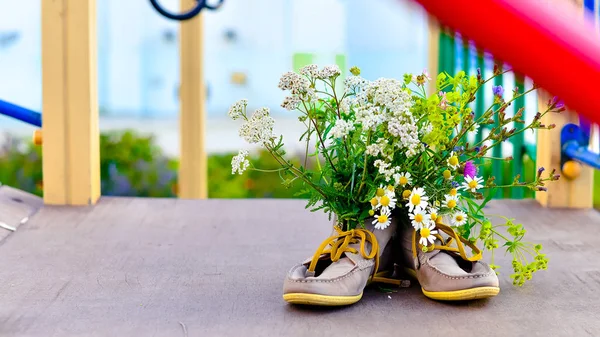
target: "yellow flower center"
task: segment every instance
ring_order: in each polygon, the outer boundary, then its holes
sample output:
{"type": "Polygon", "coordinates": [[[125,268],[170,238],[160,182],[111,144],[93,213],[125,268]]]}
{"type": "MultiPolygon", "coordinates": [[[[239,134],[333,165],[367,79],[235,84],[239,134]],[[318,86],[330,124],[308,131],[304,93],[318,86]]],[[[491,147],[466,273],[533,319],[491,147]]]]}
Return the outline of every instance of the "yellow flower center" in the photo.
{"type": "Polygon", "coordinates": [[[455,216],[457,217],[455,218],[457,222],[462,222],[464,218],[461,214],[455,216]]]}
{"type": "Polygon", "coordinates": [[[457,189],[454,188],[450,190],[449,194],[452,196],[456,196],[457,194],[457,189]]]}
{"type": "Polygon", "coordinates": [[[412,204],[416,206],[420,204],[421,200],[420,196],[418,194],[414,194],[411,198],[410,200],[412,204]]]}
{"type": "Polygon", "coordinates": [[[473,180],[468,183],[469,188],[473,189],[477,187],[477,181],[475,180],[473,180]]]}
{"type": "Polygon", "coordinates": [[[452,156],[449,160],[449,164],[452,166],[457,166],[459,162],[457,156],[452,156]]]}
{"type": "Polygon", "coordinates": [[[420,223],[421,222],[423,221],[423,215],[421,214],[416,214],[414,218],[415,221],[420,223]]]}
{"type": "Polygon", "coordinates": [[[373,207],[377,206],[378,202],[379,201],[375,198],[372,198],[370,201],[370,202],[373,207]]]}
{"type": "Polygon", "coordinates": [[[395,190],[394,186],[390,185],[388,185],[387,188],[388,190],[393,192],[395,190]]]}
{"type": "Polygon", "coordinates": [[[443,173],[443,177],[446,179],[450,179],[451,178],[451,174],[450,170],[445,170],[443,173]]]}
{"type": "Polygon", "coordinates": [[[378,217],[378,222],[380,223],[384,223],[388,221],[388,216],[384,214],[383,214],[378,217]]]}
{"type": "Polygon", "coordinates": [[[409,190],[404,190],[402,194],[402,197],[405,199],[409,198],[409,197],[412,192],[409,190]]]}
{"type": "Polygon", "coordinates": [[[437,214],[436,213],[432,213],[430,214],[431,220],[436,221],[437,217],[437,214]]]}
{"type": "Polygon", "coordinates": [[[403,186],[407,184],[408,183],[408,179],[406,177],[402,176],[401,178],[400,176],[398,183],[399,181],[399,184],[403,186]]]}
{"type": "Polygon", "coordinates": [[[385,192],[383,188],[378,188],[376,192],[376,195],[380,197],[384,196],[385,194],[385,192]]]}
{"type": "Polygon", "coordinates": [[[422,228],[420,231],[421,236],[426,238],[430,236],[431,233],[429,228],[422,228]]]}
{"type": "Polygon", "coordinates": [[[381,205],[386,207],[389,206],[390,202],[390,198],[388,196],[384,195],[385,196],[381,197],[380,202],[381,205]]]}
{"type": "Polygon", "coordinates": [[[447,203],[447,207],[452,209],[452,208],[456,207],[456,201],[454,200],[449,200],[447,203]]]}
{"type": "Polygon", "coordinates": [[[369,215],[372,216],[374,215],[374,210],[369,210],[369,215]]]}

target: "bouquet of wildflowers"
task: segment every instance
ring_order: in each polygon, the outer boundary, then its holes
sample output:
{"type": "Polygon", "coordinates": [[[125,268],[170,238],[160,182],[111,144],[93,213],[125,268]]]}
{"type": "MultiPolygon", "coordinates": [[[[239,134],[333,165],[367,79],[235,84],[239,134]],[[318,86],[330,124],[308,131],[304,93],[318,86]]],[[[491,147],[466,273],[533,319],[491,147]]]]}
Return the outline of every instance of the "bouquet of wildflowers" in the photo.
{"type": "Polygon", "coordinates": [[[267,108],[261,108],[250,114],[246,111],[247,101],[243,100],[234,104],[229,111],[230,118],[242,121],[239,135],[251,144],[258,144],[268,150],[282,167],[275,169],[254,168],[247,159],[247,151],[242,151],[232,159],[232,172],[241,174],[246,169],[278,172],[286,186],[300,181],[305,187],[303,193],[308,199],[307,208],[334,214],[340,227],[345,230],[363,226],[366,220],[372,222],[376,229],[385,229],[393,216],[401,216],[420,233],[419,246],[425,251],[432,248],[438,224],[445,222],[471,244],[481,240],[484,248],[492,252],[502,244],[513,257],[514,283],[520,285],[531,278],[533,272],[546,268],[547,258],[541,252],[542,246],[524,242],[525,227],[506,217],[503,225],[493,225],[483,210],[496,188],[526,188],[543,192],[545,182],[558,179],[554,171],[547,175],[540,170],[533,181],[524,182],[517,176],[511,185],[495,186],[493,176],[484,181],[478,170],[485,160],[495,160],[486,155],[493,148],[513,136],[528,130],[553,128],[541,124],[540,120],[546,113],[564,111],[564,106],[555,99],[550,101],[547,110],[539,113],[528,124],[518,129],[508,127],[514,122],[525,123],[522,109],[509,118],[504,111],[514,100],[535,90],[536,86],[523,92],[513,91],[512,97],[505,99],[502,87],[494,87],[494,103],[477,118],[470,106],[485,83],[506,72],[496,67],[492,78],[484,79],[480,76],[468,76],[462,71],[453,77],[442,72],[433,83],[426,71],[419,75],[406,74],[402,80],[383,78],[373,81],[362,78],[357,67],[350,69],[352,75],[341,81],[339,68],[331,65],[320,69],[314,64],[301,69],[299,73],[289,72],[280,77],[279,88],[289,93],[281,105],[286,109],[300,113],[298,119],[306,128],[300,140],[306,143],[306,155],[316,157],[316,169],[293,165],[285,156],[283,137],[273,134],[274,121],[267,108]],[[469,135],[477,132],[483,125],[491,130],[479,143],[469,144],[469,135]],[[426,93],[426,85],[435,85],[437,90],[431,96],[426,93]]]}

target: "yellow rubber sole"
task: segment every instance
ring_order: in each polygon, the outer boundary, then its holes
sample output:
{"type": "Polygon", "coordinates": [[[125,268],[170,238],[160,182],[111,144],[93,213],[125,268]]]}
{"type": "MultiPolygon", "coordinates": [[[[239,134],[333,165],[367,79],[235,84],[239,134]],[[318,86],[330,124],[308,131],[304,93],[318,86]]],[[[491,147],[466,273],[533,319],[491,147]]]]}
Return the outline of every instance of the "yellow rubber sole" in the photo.
{"type": "Polygon", "coordinates": [[[496,287],[479,287],[477,288],[467,289],[463,290],[440,292],[429,292],[422,288],[423,294],[429,298],[436,300],[445,301],[458,301],[469,300],[482,299],[496,296],[500,292],[500,288],[496,287]]]}
{"type": "Polygon", "coordinates": [[[358,295],[354,296],[333,296],[313,294],[301,293],[290,293],[288,294],[284,294],[283,298],[286,302],[294,304],[307,305],[330,306],[341,306],[353,304],[359,301],[362,297],[362,293],[358,295]]]}

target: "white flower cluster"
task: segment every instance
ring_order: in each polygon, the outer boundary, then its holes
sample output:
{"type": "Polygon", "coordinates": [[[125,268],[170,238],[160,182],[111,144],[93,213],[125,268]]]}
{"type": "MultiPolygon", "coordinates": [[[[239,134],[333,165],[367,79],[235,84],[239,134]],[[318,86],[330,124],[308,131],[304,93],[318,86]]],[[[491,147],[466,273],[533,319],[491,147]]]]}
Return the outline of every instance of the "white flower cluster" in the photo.
{"type": "Polygon", "coordinates": [[[331,133],[334,138],[342,138],[346,136],[352,131],[355,129],[354,124],[351,122],[340,119],[338,119],[335,124],[331,130],[331,133]]]}
{"type": "Polygon", "coordinates": [[[308,90],[310,86],[310,82],[309,80],[294,72],[288,72],[283,74],[278,85],[281,90],[289,90],[293,94],[300,94],[304,93],[308,90]]]}
{"type": "Polygon", "coordinates": [[[318,76],[319,79],[332,79],[337,77],[342,73],[337,65],[328,65],[330,66],[326,66],[321,70],[319,71],[318,76]]]}
{"type": "Polygon", "coordinates": [[[300,74],[308,77],[317,78],[319,77],[319,69],[317,65],[316,64],[312,64],[303,67],[299,70],[300,74]]]}
{"type": "Polygon", "coordinates": [[[240,175],[248,168],[250,164],[248,159],[246,158],[249,154],[248,151],[244,150],[240,150],[238,154],[232,158],[231,164],[232,168],[232,174],[239,173],[240,175]]]}
{"type": "Polygon", "coordinates": [[[359,92],[365,88],[368,85],[369,81],[359,76],[349,76],[351,77],[347,77],[344,81],[345,89],[345,93],[348,94],[359,92]]]}
{"type": "Polygon", "coordinates": [[[254,112],[251,116],[240,128],[239,135],[249,143],[252,144],[259,144],[264,145],[269,142],[274,138],[273,130],[274,120],[269,114],[269,108],[260,108],[254,112]]]}
{"type": "Polygon", "coordinates": [[[284,108],[290,111],[297,109],[301,101],[298,95],[294,95],[286,97],[281,105],[284,108]]]}
{"type": "Polygon", "coordinates": [[[231,106],[228,113],[229,117],[233,119],[234,120],[236,120],[245,115],[248,101],[246,99],[242,99],[231,106]]]}

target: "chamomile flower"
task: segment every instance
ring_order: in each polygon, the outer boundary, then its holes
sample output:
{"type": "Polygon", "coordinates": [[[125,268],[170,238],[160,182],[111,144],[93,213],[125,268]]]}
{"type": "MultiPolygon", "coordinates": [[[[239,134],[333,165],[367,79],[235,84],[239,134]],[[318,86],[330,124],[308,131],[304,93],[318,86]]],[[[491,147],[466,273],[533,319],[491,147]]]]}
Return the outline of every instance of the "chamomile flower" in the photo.
{"type": "Polygon", "coordinates": [[[448,166],[455,170],[460,166],[459,158],[458,157],[455,153],[456,152],[452,151],[448,160],[447,161],[448,166]]]}
{"type": "Polygon", "coordinates": [[[374,224],[374,228],[377,229],[383,230],[389,227],[391,218],[390,213],[391,212],[387,211],[382,210],[379,215],[376,215],[374,220],[373,220],[372,224],[374,224]]]}
{"type": "Polygon", "coordinates": [[[442,206],[449,209],[453,209],[457,206],[458,202],[458,196],[449,195],[445,195],[445,199],[442,205],[444,205],[442,206]]]}
{"type": "Polygon", "coordinates": [[[430,207],[428,210],[429,214],[428,215],[431,221],[432,222],[436,223],[441,217],[438,212],[439,212],[437,208],[433,207],[430,207]]]}
{"type": "Polygon", "coordinates": [[[427,208],[428,195],[427,197],[426,194],[423,188],[418,188],[414,187],[409,197],[408,205],[410,213],[411,211],[412,213],[414,208],[418,210],[427,208]]]}
{"type": "Polygon", "coordinates": [[[479,189],[483,187],[482,182],[483,184],[483,180],[482,177],[473,176],[475,177],[466,176],[461,188],[467,191],[476,192],[478,188],[479,189]]]}
{"type": "Polygon", "coordinates": [[[434,229],[436,228],[434,223],[429,223],[429,224],[421,228],[419,232],[420,232],[420,236],[419,243],[424,246],[429,246],[429,245],[434,243],[436,238],[434,235],[439,233],[438,232],[438,231],[434,229]]]}
{"type": "Polygon", "coordinates": [[[466,223],[467,219],[467,215],[462,211],[459,210],[452,215],[452,221],[453,225],[458,226],[460,226],[466,223]]]}
{"type": "Polygon", "coordinates": [[[418,230],[426,226],[431,220],[430,215],[425,212],[426,211],[422,209],[420,210],[419,210],[414,213],[410,213],[409,215],[412,225],[415,230],[418,230]]]}
{"type": "Polygon", "coordinates": [[[404,187],[404,186],[412,184],[412,180],[411,175],[409,172],[404,172],[397,174],[395,177],[396,183],[401,186],[404,187]]]}
{"type": "Polygon", "coordinates": [[[386,194],[379,199],[379,203],[378,207],[381,207],[382,211],[384,210],[386,211],[390,211],[396,207],[396,203],[397,201],[395,197],[396,196],[391,196],[387,194],[386,194]]]}

